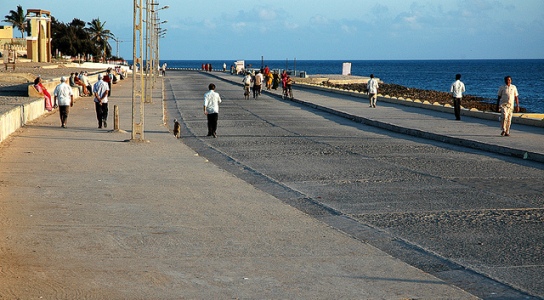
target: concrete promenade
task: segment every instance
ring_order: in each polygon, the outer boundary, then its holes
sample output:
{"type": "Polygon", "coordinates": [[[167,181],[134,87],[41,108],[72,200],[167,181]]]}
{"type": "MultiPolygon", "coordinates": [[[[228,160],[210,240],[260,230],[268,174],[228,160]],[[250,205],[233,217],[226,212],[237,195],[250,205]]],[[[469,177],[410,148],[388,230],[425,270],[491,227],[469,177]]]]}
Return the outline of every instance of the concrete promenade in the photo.
{"type": "MultiPolygon", "coordinates": [[[[61,128],[57,111],[30,123],[0,144],[0,299],[351,299],[475,299],[475,297],[310,217],[217,167],[198,155],[170,133],[163,120],[163,106],[156,96],[154,103],[145,105],[145,142],[130,142],[130,132],[112,132],[114,104],[119,107],[122,130],[131,131],[131,81],[126,80],[114,85],[110,103],[109,129],[98,129],[92,98],[79,98],[71,110],[66,128],[61,128]]],[[[513,131],[511,140],[522,139],[522,132],[513,131]]]]}
{"type": "MultiPolygon", "coordinates": [[[[419,108],[423,104],[414,104],[414,106],[402,105],[386,102],[391,100],[382,97],[378,99],[377,108],[370,108],[367,97],[362,95],[350,96],[336,91],[304,85],[293,85],[295,101],[313,107],[366,124],[396,132],[452,144],[520,158],[537,162],[544,162],[544,127],[515,124],[511,125],[511,137],[502,137],[498,113],[494,120],[488,120],[490,113],[476,112],[464,110],[460,121],[456,121],[451,107],[451,113],[419,108]],[[473,117],[479,115],[486,118],[473,117]]],[[[213,71],[210,75],[226,81],[241,84],[242,77],[213,71]]],[[[271,90],[266,92],[281,97],[281,87],[277,91],[271,90]]],[[[522,96],[519,103],[523,103],[522,96]]]]}

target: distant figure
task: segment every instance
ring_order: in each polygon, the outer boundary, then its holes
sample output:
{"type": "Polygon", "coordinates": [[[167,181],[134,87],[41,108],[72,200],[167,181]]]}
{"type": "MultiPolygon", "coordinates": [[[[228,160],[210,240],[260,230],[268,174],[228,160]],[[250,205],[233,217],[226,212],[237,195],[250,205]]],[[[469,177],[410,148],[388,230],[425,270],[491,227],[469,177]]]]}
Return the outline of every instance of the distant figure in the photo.
{"type": "Polygon", "coordinates": [[[109,68],[106,70],[106,74],[107,75],[103,76],[103,81],[107,83],[109,89],[108,90],[108,96],[112,95],[111,94],[112,82],[113,81],[112,79],[113,77],[111,73],[111,68],[109,68]]]}
{"type": "Polygon", "coordinates": [[[88,91],[90,96],[92,96],[92,86],[88,78],[88,74],[87,71],[80,73],[80,78],[82,82],[83,82],[86,87],[88,91]]]}
{"type": "Polygon", "coordinates": [[[375,108],[376,108],[377,95],[379,86],[378,83],[379,82],[375,79],[373,74],[371,74],[370,77],[371,79],[368,81],[367,86],[368,91],[369,95],[369,100],[370,106],[368,107],[375,108]]]}
{"type": "Polygon", "coordinates": [[[84,95],[83,91],[83,87],[75,82],[75,73],[73,72],[71,73],[70,74],[69,81],[69,85],[72,87],[77,87],[79,92],[79,95],[80,97],[84,95]]]}
{"type": "Polygon", "coordinates": [[[497,101],[501,114],[501,127],[502,129],[501,136],[509,136],[510,134],[511,118],[512,120],[513,111],[518,112],[519,110],[519,101],[518,96],[519,96],[517,88],[515,85],[511,84],[512,80],[510,76],[506,76],[504,79],[505,85],[500,87],[498,93],[498,97],[497,101]]]}
{"type": "Polygon", "coordinates": [[[53,107],[51,96],[50,94],[42,83],[42,79],[39,75],[34,81],[34,86],[35,88],[39,93],[44,95],[45,105],[45,109],[48,111],[52,111],[53,107]]]}
{"type": "Polygon", "coordinates": [[[462,95],[465,91],[465,87],[464,83],[460,81],[461,77],[461,74],[456,74],[456,81],[452,83],[450,90],[452,94],[454,106],[454,112],[456,120],[460,120],[460,114],[462,95]]]}
{"type": "Polygon", "coordinates": [[[221,98],[219,94],[215,92],[215,85],[212,83],[208,85],[209,90],[204,96],[204,113],[207,117],[208,128],[208,132],[207,136],[212,136],[217,139],[217,134],[216,134],[218,119],[219,107],[219,103],[221,103],[221,98]]]}
{"type": "Polygon", "coordinates": [[[78,88],[79,88],[80,86],[83,93],[82,95],[80,92],[80,96],[89,96],[91,95],[90,91],[88,91],[86,86],[81,79],[79,75],[80,74],[76,72],[74,75],[74,81],[78,88]]]}
{"type": "Polygon", "coordinates": [[[223,63],[223,72],[227,72],[226,71],[227,66],[226,63],[223,63]]]}
{"type": "Polygon", "coordinates": [[[164,63],[161,68],[161,72],[163,77],[166,76],[166,71],[167,63],[164,63]]]}
{"type": "Polygon", "coordinates": [[[273,76],[273,80],[272,89],[277,90],[278,86],[279,88],[280,81],[281,83],[280,77],[277,71],[274,71],[273,76]]]}
{"type": "Polygon", "coordinates": [[[253,89],[253,96],[254,100],[259,94],[260,96],[262,89],[262,84],[264,80],[263,75],[260,71],[257,71],[257,74],[255,75],[253,89]]]}
{"type": "Polygon", "coordinates": [[[249,72],[247,72],[242,81],[243,81],[244,85],[244,96],[245,100],[248,100],[250,95],[250,87],[251,83],[253,80],[249,72]]]}
{"type": "Polygon", "coordinates": [[[67,78],[62,76],[60,80],[60,84],[55,87],[54,94],[54,108],[59,107],[59,112],[61,123],[61,128],[66,128],[66,125],[69,112],[69,107],[73,106],[74,96],[72,91],[72,87],[67,83],[66,84],[67,78]]]}
{"type": "Polygon", "coordinates": [[[272,83],[274,78],[272,73],[271,72],[268,72],[267,76],[266,74],[266,86],[267,90],[270,90],[272,87],[272,83]]]}
{"type": "Polygon", "coordinates": [[[102,80],[109,75],[103,76],[102,74],[98,74],[98,81],[94,84],[93,89],[94,98],[96,114],[98,122],[98,128],[102,128],[102,124],[106,129],[107,127],[108,105],[108,97],[109,87],[107,83],[102,80]]]}

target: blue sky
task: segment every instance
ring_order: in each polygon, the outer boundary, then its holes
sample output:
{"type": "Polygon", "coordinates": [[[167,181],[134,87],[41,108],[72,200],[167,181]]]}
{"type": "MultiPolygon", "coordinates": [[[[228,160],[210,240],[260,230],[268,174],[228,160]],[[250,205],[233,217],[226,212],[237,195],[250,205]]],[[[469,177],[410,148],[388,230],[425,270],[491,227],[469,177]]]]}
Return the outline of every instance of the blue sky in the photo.
{"type": "MultiPolygon", "coordinates": [[[[228,60],[260,60],[262,55],[266,59],[313,59],[364,60],[417,59],[514,59],[533,58],[544,59],[544,0],[384,0],[378,1],[356,0],[298,0],[290,2],[262,0],[208,0],[194,1],[172,0],[154,0],[160,3],[158,7],[170,6],[159,12],[160,19],[169,21],[161,26],[168,31],[160,43],[161,59],[228,60]]],[[[127,59],[132,59],[132,26],[133,0],[96,0],[80,5],[69,4],[65,1],[21,0],[0,0],[2,18],[19,4],[25,9],[38,8],[50,11],[55,18],[66,23],[77,17],[87,22],[98,17],[123,42],[119,43],[120,55],[127,59]]],[[[116,54],[116,44],[112,41],[112,46],[116,54]]]]}

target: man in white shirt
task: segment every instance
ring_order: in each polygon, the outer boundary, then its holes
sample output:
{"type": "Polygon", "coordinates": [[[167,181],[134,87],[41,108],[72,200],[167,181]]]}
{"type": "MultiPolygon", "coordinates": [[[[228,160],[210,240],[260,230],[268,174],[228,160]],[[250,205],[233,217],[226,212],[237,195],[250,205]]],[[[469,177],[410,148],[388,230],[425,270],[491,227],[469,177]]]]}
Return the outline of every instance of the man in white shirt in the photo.
{"type": "Polygon", "coordinates": [[[263,74],[258,71],[257,71],[254,82],[253,91],[253,98],[256,98],[256,96],[261,94],[262,87],[262,83],[264,79],[263,74]]]}
{"type": "Polygon", "coordinates": [[[219,94],[215,92],[215,85],[212,83],[208,86],[209,90],[204,96],[204,113],[207,117],[208,125],[208,132],[207,136],[212,136],[217,139],[217,134],[216,134],[218,118],[219,107],[219,103],[221,103],[221,98],[219,94]]]}
{"type": "Polygon", "coordinates": [[[501,136],[510,136],[510,131],[511,121],[514,109],[517,113],[519,110],[519,101],[518,96],[519,96],[517,88],[515,85],[511,84],[512,80],[510,76],[506,76],[504,79],[505,85],[500,87],[498,93],[498,104],[500,109],[501,115],[501,127],[502,129],[501,136]]]}
{"type": "Polygon", "coordinates": [[[375,108],[376,108],[377,95],[379,86],[378,83],[379,82],[375,79],[373,74],[371,74],[370,77],[371,79],[368,81],[367,86],[369,97],[370,107],[375,108]]]}
{"type": "Polygon", "coordinates": [[[253,81],[249,72],[247,72],[245,76],[242,81],[243,81],[244,85],[244,96],[247,101],[249,99],[250,91],[250,86],[252,81],[253,81]]]}
{"type": "Polygon", "coordinates": [[[460,111],[462,95],[465,91],[465,87],[464,83],[460,81],[461,77],[461,74],[456,74],[456,81],[452,83],[450,90],[452,94],[454,106],[454,112],[456,119],[456,120],[460,120],[460,111]]]}
{"type": "Polygon", "coordinates": [[[59,113],[61,121],[61,127],[66,129],[66,124],[69,112],[69,107],[73,106],[73,94],[72,87],[66,82],[68,78],[62,76],[60,80],[60,84],[55,87],[54,94],[54,108],[59,107],[59,113]]]}
{"type": "Polygon", "coordinates": [[[109,87],[108,83],[103,81],[104,76],[100,73],[98,76],[98,81],[94,84],[93,89],[94,98],[96,114],[98,122],[98,128],[102,128],[102,125],[104,125],[104,128],[107,128],[108,104],[108,97],[109,87]]]}

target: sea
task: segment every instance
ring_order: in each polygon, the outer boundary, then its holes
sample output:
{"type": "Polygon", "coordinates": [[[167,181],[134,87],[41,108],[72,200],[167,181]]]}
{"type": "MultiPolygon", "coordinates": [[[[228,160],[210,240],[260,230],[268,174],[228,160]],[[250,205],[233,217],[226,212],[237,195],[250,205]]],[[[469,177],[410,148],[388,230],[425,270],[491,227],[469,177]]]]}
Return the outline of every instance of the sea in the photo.
{"type": "MultiPolygon", "coordinates": [[[[266,65],[271,69],[284,69],[293,70],[298,74],[301,70],[308,75],[327,74],[342,74],[343,63],[347,62],[351,63],[351,75],[360,76],[368,76],[372,74],[385,83],[396,84],[408,87],[430,90],[449,92],[451,84],[455,79],[457,73],[462,74],[462,80],[466,87],[466,94],[480,97],[484,100],[495,104],[499,87],[504,84],[504,76],[512,76],[512,83],[518,88],[520,106],[526,108],[528,112],[537,113],[544,113],[544,59],[488,60],[351,60],[298,60],[294,59],[278,60],[260,60],[245,60],[246,68],[249,64],[254,68],[260,68],[266,65]]],[[[166,62],[168,68],[191,68],[200,69],[203,63],[210,63],[214,69],[221,69],[224,62],[227,66],[227,70],[236,60],[161,60],[161,65],[166,62]]]]}

